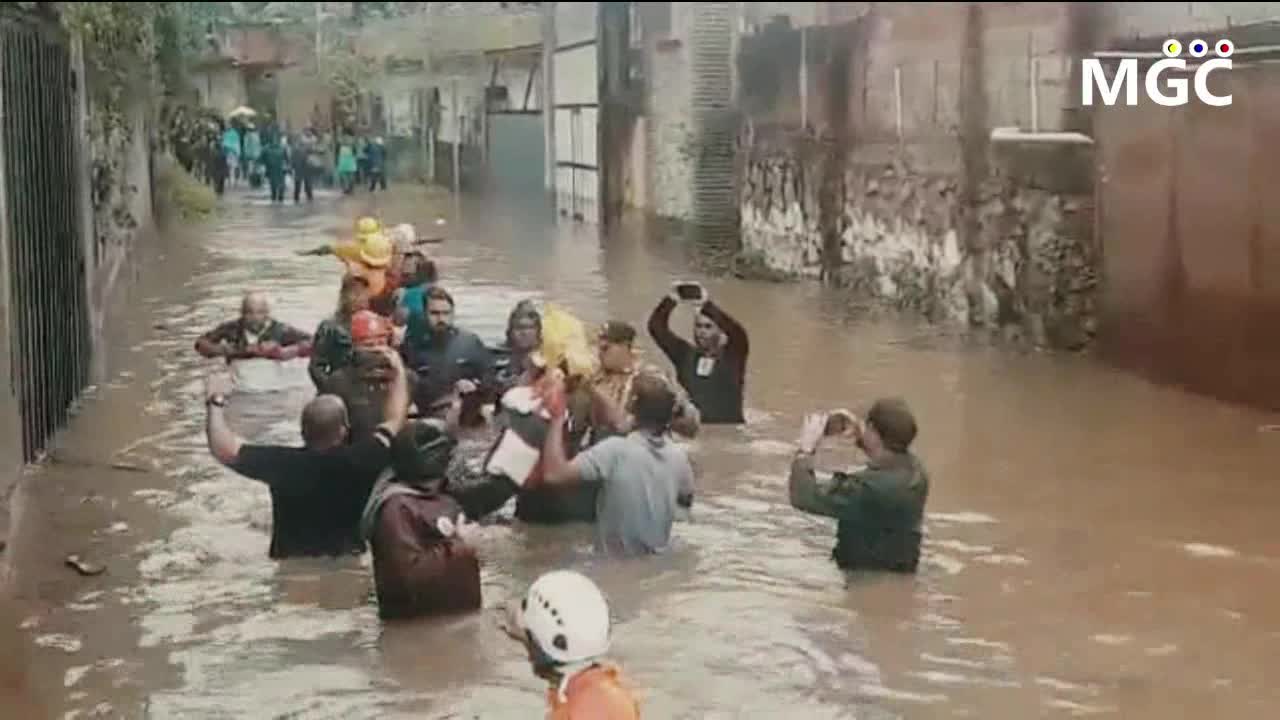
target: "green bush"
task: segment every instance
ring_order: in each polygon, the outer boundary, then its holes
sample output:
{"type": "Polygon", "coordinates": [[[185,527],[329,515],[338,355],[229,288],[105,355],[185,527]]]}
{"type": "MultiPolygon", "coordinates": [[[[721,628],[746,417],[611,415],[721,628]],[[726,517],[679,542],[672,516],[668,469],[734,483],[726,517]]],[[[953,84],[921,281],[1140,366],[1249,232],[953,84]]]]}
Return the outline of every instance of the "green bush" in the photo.
{"type": "Polygon", "coordinates": [[[162,155],[156,159],[156,182],[161,205],[160,209],[163,214],[170,217],[178,216],[186,220],[197,220],[206,218],[213,214],[217,206],[217,197],[212,188],[203,183],[186,171],[170,155],[162,155]]]}

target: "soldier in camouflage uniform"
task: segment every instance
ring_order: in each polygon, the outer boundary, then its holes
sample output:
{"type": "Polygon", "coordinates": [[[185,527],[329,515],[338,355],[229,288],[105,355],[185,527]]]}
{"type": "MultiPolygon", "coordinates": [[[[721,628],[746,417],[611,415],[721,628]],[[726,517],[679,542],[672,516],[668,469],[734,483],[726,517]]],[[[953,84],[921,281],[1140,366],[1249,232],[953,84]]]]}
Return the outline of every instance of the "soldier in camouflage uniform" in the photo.
{"type": "Polygon", "coordinates": [[[908,450],[917,433],[916,422],[903,400],[883,399],[875,403],[863,423],[848,415],[811,415],[806,421],[790,471],[789,489],[791,505],[804,512],[834,518],[839,522],[833,559],[845,570],[881,570],[913,574],[919,563],[923,516],[929,488],[929,478],[920,460],[908,450]],[[815,471],[814,455],[823,436],[844,435],[852,437],[868,456],[868,465],[848,471],[822,475],[815,471]],[[832,422],[838,418],[847,422],[832,422]]]}

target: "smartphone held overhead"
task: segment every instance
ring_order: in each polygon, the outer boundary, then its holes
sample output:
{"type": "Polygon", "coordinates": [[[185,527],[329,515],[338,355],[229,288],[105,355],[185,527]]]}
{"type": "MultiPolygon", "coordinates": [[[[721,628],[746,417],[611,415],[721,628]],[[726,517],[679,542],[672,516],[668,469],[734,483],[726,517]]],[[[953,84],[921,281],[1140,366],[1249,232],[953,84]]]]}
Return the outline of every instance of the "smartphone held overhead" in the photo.
{"type": "Polygon", "coordinates": [[[689,281],[678,282],[674,285],[675,293],[681,300],[686,301],[703,302],[706,298],[706,291],[700,283],[689,281]]]}

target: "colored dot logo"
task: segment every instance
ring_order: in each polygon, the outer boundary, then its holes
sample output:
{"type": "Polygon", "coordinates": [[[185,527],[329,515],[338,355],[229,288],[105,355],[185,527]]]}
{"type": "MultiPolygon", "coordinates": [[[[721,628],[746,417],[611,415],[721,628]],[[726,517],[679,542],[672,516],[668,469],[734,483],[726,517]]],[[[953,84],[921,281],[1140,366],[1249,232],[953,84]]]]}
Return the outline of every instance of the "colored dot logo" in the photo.
{"type": "MultiPolygon", "coordinates": [[[[1191,41],[1187,48],[1189,55],[1194,58],[1202,58],[1208,55],[1210,47],[1204,40],[1196,39],[1191,41]]],[[[1177,58],[1182,52],[1183,48],[1181,43],[1175,39],[1167,39],[1162,47],[1162,53],[1169,58],[1177,58]]],[[[1228,58],[1234,53],[1234,45],[1230,40],[1220,39],[1212,48],[1219,58],[1228,58]]]]}

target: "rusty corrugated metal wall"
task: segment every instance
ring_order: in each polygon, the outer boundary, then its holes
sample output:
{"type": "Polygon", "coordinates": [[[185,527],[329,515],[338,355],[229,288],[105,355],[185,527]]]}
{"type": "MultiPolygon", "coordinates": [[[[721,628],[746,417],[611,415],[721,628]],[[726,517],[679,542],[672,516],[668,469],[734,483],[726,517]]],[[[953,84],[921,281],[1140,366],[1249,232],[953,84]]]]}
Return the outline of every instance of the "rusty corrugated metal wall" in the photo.
{"type": "Polygon", "coordinates": [[[1099,147],[1098,219],[1105,266],[1099,348],[1107,359],[1158,380],[1230,400],[1280,410],[1280,194],[1280,77],[1280,69],[1273,64],[1243,66],[1238,57],[1235,69],[1219,79],[1232,85],[1233,105],[1222,109],[1199,104],[1194,98],[1183,108],[1164,108],[1145,101],[1137,107],[1100,108],[1094,118],[1099,147]]]}

